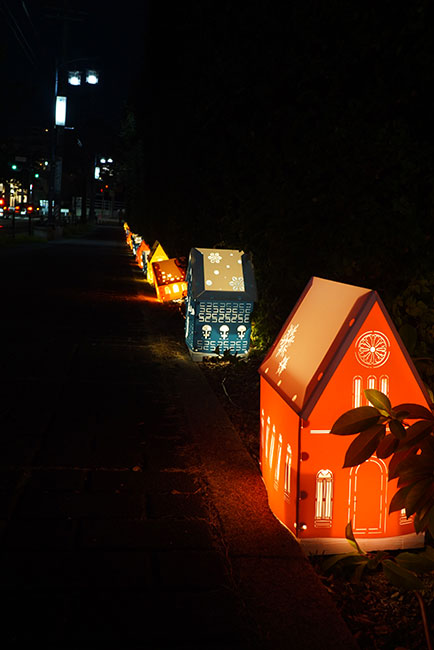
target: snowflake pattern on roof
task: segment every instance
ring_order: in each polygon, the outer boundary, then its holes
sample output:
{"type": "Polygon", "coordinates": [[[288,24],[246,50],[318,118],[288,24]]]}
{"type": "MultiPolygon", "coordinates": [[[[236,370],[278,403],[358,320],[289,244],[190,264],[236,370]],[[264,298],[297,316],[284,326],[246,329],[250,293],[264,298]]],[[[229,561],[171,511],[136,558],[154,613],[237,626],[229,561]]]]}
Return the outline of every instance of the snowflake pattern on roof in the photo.
{"type": "Polygon", "coordinates": [[[244,281],[243,277],[237,277],[233,276],[231,282],[230,280],[229,284],[232,288],[233,291],[244,291],[245,289],[244,281]]]}
{"type": "Polygon", "coordinates": [[[284,356],[279,363],[277,371],[277,375],[280,376],[282,372],[286,369],[288,362],[290,358],[289,356],[284,356]]]}
{"type": "Polygon", "coordinates": [[[294,343],[296,334],[299,324],[291,324],[285,333],[280,340],[278,346],[275,357],[286,357],[288,348],[294,343]]]}
{"type": "Polygon", "coordinates": [[[222,259],[221,255],[220,254],[216,252],[213,252],[208,255],[209,262],[219,264],[222,259]]]}

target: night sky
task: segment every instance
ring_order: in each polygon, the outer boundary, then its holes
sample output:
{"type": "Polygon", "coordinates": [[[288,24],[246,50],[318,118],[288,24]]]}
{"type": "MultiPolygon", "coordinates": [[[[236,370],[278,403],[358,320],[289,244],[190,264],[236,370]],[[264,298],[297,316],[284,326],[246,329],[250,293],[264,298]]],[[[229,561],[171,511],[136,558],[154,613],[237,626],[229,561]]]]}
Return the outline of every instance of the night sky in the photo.
{"type": "Polygon", "coordinates": [[[146,21],[147,3],[142,1],[125,0],[121,3],[111,3],[101,0],[65,2],[57,0],[0,0],[0,19],[2,26],[2,43],[0,47],[0,60],[3,96],[0,108],[0,136],[14,135],[32,127],[48,127],[51,121],[54,86],[54,64],[56,56],[60,61],[64,44],[64,59],[80,59],[75,67],[85,66],[88,59],[100,71],[101,81],[97,87],[85,86],[79,89],[70,88],[70,120],[78,119],[90,107],[97,119],[106,121],[114,131],[118,130],[123,107],[129,95],[131,82],[136,77],[142,64],[143,44],[146,21]],[[66,27],[66,36],[63,40],[64,23],[66,27]],[[66,17],[65,24],[62,18],[63,13],[66,17]]]}

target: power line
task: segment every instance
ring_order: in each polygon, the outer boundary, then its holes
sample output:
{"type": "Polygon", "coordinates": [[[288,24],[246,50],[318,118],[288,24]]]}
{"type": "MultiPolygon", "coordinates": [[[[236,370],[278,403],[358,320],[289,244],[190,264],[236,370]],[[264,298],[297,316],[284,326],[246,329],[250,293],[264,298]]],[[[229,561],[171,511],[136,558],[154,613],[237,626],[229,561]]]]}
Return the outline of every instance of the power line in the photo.
{"type": "Polygon", "coordinates": [[[26,57],[33,66],[36,67],[36,56],[34,51],[24,34],[16,18],[5,0],[1,1],[0,9],[6,18],[6,20],[12,33],[19,45],[22,49],[26,57]]]}

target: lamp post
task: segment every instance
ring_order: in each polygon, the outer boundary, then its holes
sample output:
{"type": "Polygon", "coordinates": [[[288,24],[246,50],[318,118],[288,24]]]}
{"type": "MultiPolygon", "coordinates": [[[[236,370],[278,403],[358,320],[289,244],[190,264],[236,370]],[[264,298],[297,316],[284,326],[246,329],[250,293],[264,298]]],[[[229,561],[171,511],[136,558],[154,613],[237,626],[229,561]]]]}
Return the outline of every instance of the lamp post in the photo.
{"type": "MultiPolygon", "coordinates": [[[[51,171],[49,191],[49,199],[48,216],[50,224],[54,224],[59,221],[61,206],[61,196],[62,174],[64,134],[64,129],[75,128],[66,126],[67,106],[66,85],[64,80],[59,84],[59,74],[63,72],[66,67],[85,59],[74,59],[60,63],[56,62],[55,71],[54,98],[54,123],[52,127],[51,160],[51,171]],[[61,95],[59,92],[59,86],[61,91],[65,91],[61,95]]],[[[77,86],[81,85],[82,76],[85,76],[85,82],[90,85],[94,85],[98,84],[99,80],[98,72],[93,69],[86,69],[85,72],[77,71],[68,71],[68,84],[72,86],[77,86]]]]}

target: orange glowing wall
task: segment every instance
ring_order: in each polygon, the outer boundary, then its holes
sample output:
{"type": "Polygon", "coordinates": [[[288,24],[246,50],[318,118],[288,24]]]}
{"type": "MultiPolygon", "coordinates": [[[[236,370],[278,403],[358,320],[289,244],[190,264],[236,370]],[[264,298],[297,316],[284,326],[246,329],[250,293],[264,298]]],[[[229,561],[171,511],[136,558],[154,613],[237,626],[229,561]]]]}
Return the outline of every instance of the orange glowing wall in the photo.
{"type": "Polygon", "coordinates": [[[150,249],[149,247],[143,239],[139,246],[136,253],[136,261],[139,266],[142,270],[144,269],[143,254],[144,253],[148,253],[149,255],[150,249]]]}
{"type": "Polygon", "coordinates": [[[158,299],[162,302],[168,302],[176,300],[180,300],[187,295],[186,267],[176,259],[170,259],[152,263],[154,283],[158,299]]]}
{"type": "MultiPolygon", "coordinates": [[[[415,542],[413,522],[399,512],[388,514],[388,507],[396,489],[396,480],[388,482],[388,464],[390,459],[383,460],[373,457],[358,467],[343,469],[344,456],[353,436],[337,436],[329,433],[333,424],[340,415],[349,409],[366,404],[362,389],[375,388],[387,393],[393,405],[405,402],[413,402],[426,405],[427,401],[413,368],[396,338],[394,332],[377,301],[371,309],[320,395],[307,421],[303,421],[283,397],[261,376],[260,428],[261,444],[261,469],[267,490],[271,510],[302,542],[311,539],[322,540],[344,538],[345,525],[351,520],[356,537],[360,540],[370,540],[371,548],[381,548],[380,538],[387,538],[386,548],[394,548],[392,538],[397,538],[396,547],[411,547],[423,545],[423,541],[415,542]],[[369,348],[364,345],[373,331],[383,345],[380,359],[369,358],[369,348]]],[[[338,552],[331,547],[324,546],[325,552],[338,552]]],[[[343,551],[350,550],[344,546],[343,551]]]]}

